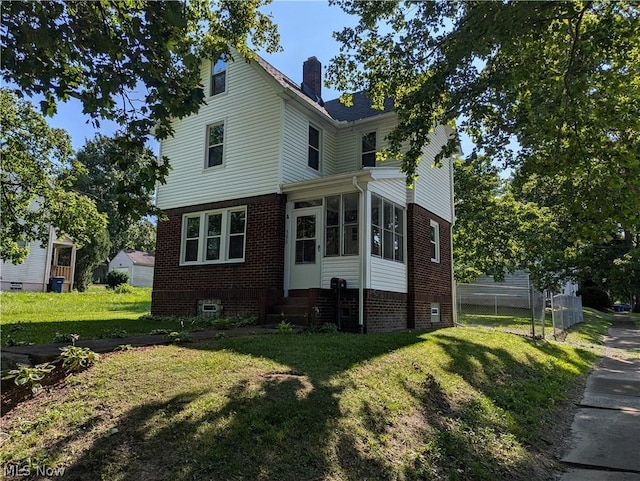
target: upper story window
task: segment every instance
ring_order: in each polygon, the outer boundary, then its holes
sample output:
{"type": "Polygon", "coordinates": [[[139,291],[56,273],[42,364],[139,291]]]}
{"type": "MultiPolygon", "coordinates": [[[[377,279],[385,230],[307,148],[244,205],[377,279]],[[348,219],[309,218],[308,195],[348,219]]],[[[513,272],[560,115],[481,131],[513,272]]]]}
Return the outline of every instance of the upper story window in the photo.
{"type": "Polygon", "coordinates": [[[362,159],[362,167],[375,167],[376,163],[376,132],[370,132],[362,135],[361,153],[362,159]]]}
{"type": "Polygon", "coordinates": [[[226,88],[226,76],[227,62],[221,58],[212,64],[211,76],[210,85],[210,95],[213,96],[225,92],[226,88]]]}
{"type": "Polygon", "coordinates": [[[246,229],[246,207],[204,212],[199,212],[186,215],[183,219],[182,246],[181,255],[181,264],[200,264],[207,263],[240,262],[244,260],[246,229]]]}
{"type": "Polygon", "coordinates": [[[319,130],[310,125],[308,131],[308,166],[315,170],[319,170],[320,156],[320,134],[319,130]]]}
{"type": "Polygon", "coordinates": [[[431,219],[430,224],[430,233],[431,255],[431,261],[439,263],[440,261],[440,245],[439,224],[431,219]]]}
{"type": "Polygon", "coordinates": [[[325,256],[358,255],[359,249],[358,218],[359,214],[359,198],[358,193],[354,193],[327,197],[325,201],[325,256]]]}
{"type": "Polygon", "coordinates": [[[404,240],[404,234],[405,210],[406,209],[376,195],[372,195],[371,202],[371,255],[399,262],[404,262],[404,253],[405,249],[404,240]]]}
{"type": "Polygon", "coordinates": [[[206,167],[213,167],[223,165],[224,143],[224,123],[217,123],[207,126],[207,158],[206,167]]]}

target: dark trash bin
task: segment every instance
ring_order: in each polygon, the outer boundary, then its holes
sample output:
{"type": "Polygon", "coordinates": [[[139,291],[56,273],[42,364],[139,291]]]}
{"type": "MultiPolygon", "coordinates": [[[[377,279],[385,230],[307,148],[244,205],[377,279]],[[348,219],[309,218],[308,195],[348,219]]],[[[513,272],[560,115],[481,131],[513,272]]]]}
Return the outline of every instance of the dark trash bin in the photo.
{"type": "Polygon", "coordinates": [[[49,286],[49,290],[52,292],[61,293],[63,292],[63,284],[65,279],[66,278],[62,277],[55,276],[50,278],[49,286]]]}
{"type": "Polygon", "coordinates": [[[334,293],[336,300],[335,307],[336,305],[335,314],[335,321],[338,328],[340,330],[342,329],[341,314],[343,293],[346,291],[346,280],[342,278],[333,277],[330,281],[330,286],[334,293]]]}

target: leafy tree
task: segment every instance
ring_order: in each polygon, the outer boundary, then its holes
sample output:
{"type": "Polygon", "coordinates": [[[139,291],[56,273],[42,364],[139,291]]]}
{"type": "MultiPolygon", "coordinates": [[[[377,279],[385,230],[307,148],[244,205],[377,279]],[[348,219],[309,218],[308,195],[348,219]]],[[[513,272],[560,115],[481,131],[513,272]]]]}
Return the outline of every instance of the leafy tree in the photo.
{"type": "Polygon", "coordinates": [[[111,244],[106,228],[95,232],[93,237],[89,243],[83,246],[77,251],[76,260],[74,282],[74,288],[83,293],[92,282],[93,271],[98,265],[106,260],[109,254],[111,244]]]}
{"type": "MultiPolygon", "coordinates": [[[[172,119],[184,117],[197,112],[205,97],[200,80],[201,60],[231,56],[231,46],[247,58],[253,54],[248,44],[271,51],[279,49],[277,27],[257,9],[266,2],[262,0],[191,0],[187,2],[142,0],[110,1],[75,1],[51,0],[40,2],[3,2],[1,16],[2,78],[18,86],[28,96],[42,95],[41,109],[47,115],[55,114],[57,102],[77,97],[82,103],[85,111],[97,126],[102,118],[112,120],[123,126],[117,140],[123,152],[143,152],[146,139],[152,134],[161,139],[172,133],[172,119]]],[[[163,182],[168,172],[168,159],[157,160],[142,155],[135,157],[140,163],[138,179],[145,190],[151,190],[157,181],[163,182]]],[[[124,195],[121,203],[124,209],[129,209],[129,201],[124,195]]]]}
{"type": "MultiPolygon", "coordinates": [[[[435,125],[459,122],[460,129],[470,135],[476,151],[517,170],[525,177],[535,176],[558,185],[557,199],[573,222],[570,234],[574,240],[606,241],[618,226],[633,233],[640,231],[640,88],[640,4],[632,1],[500,2],[365,2],[340,0],[336,2],[348,13],[359,16],[359,24],[335,33],[343,48],[330,67],[330,81],[345,92],[365,87],[375,104],[381,107],[385,97],[393,97],[400,124],[389,136],[390,146],[384,155],[398,157],[403,145],[408,145],[401,167],[412,182],[421,151],[435,125]]],[[[454,138],[440,155],[448,156],[456,146],[454,138]]]]}
{"type": "MultiPolygon", "coordinates": [[[[144,180],[145,174],[139,166],[151,163],[157,158],[148,147],[141,150],[123,150],[117,138],[108,137],[98,134],[94,139],[87,141],[77,155],[78,161],[83,165],[84,173],[76,176],[74,187],[94,200],[99,211],[105,214],[109,220],[108,230],[111,247],[109,253],[110,258],[122,249],[128,248],[155,251],[155,228],[145,216],[158,214],[154,201],[154,186],[146,186],[144,180]]],[[[95,260],[100,262],[105,258],[95,260]]]]}
{"type": "Polygon", "coordinates": [[[468,161],[458,160],[454,162],[454,182],[456,186],[456,223],[454,227],[454,249],[455,267],[454,274],[458,282],[470,282],[482,274],[492,276],[497,280],[502,280],[505,273],[521,269],[528,271],[535,285],[541,289],[555,287],[561,279],[568,275],[567,260],[564,241],[557,228],[553,213],[550,209],[518,198],[510,188],[510,182],[501,180],[498,169],[485,157],[471,157],[468,161]]]}
{"type": "Polygon", "coordinates": [[[82,166],[73,161],[69,137],[63,130],[50,128],[43,117],[29,102],[21,100],[10,90],[3,87],[0,91],[0,121],[2,128],[0,139],[0,150],[2,154],[0,165],[0,185],[1,231],[0,252],[3,260],[18,263],[22,262],[28,253],[28,244],[35,240],[47,243],[50,224],[55,227],[59,235],[65,234],[74,239],[76,245],[81,246],[90,242],[94,233],[106,227],[106,218],[99,214],[93,201],[71,189],[73,181],[73,172],[82,172],[82,166]]]}

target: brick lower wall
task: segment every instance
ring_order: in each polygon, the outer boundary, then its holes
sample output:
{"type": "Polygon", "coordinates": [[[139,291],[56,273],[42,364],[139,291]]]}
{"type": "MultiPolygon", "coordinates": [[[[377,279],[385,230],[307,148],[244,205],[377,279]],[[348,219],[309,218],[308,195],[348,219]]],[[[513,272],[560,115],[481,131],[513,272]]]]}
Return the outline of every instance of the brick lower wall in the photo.
{"type": "Polygon", "coordinates": [[[453,325],[451,246],[451,224],[420,206],[416,204],[409,204],[408,209],[407,229],[408,273],[408,327],[420,329],[447,326],[453,325]],[[440,262],[431,262],[430,225],[431,219],[439,224],[440,242],[440,262]],[[440,322],[436,324],[431,322],[431,303],[440,303],[440,322]]]}
{"type": "Polygon", "coordinates": [[[244,314],[256,315],[262,320],[268,311],[270,305],[274,305],[283,294],[284,270],[285,210],[286,196],[278,194],[260,196],[165,210],[167,219],[158,222],[154,279],[151,311],[153,315],[196,314],[198,299],[221,299],[225,315],[244,314]],[[245,259],[242,263],[200,265],[196,266],[180,266],[180,252],[183,214],[231,207],[247,205],[245,259]]]}

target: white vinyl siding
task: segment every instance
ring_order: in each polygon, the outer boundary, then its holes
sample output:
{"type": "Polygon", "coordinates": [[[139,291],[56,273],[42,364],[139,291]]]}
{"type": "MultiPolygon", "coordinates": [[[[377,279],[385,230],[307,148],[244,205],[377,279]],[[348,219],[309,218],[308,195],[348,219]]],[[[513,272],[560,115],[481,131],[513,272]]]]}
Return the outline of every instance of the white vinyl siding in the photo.
{"type": "Polygon", "coordinates": [[[322,263],[321,287],[326,289],[330,288],[330,278],[337,277],[345,279],[347,283],[347,288],[355,288],[359,287],[360,277],[359,273],[360,263],[359,256],[349,256],[345,257],[328,257],[323,258],[322,263]]]}
{"type": "MultiPolygon", "coordinates": [[[[174,135],[161,143],[161,154],[168,157],[172,168],[165,184],[158,187],[158,207],[165,209],[271,193],[277,192],[279,187],[279,167],[282,121],[282,101],[271,84],[257,71],[258,67],[246,63],[240,56],[236,56],[236,61],[228,63],[226,72],[228,88],[224,94],[207,98],[207,105],[202,105],[197,114],[174,121],[174,135]],[[224,163],[220,168],[204,169],[204,157],[207,150],[206,126],[224,121],[224,163]]],[[[204,61],[202,69],[203,83],[209,84],[210,63],[204,61]]],[[[306,143],[302,143],[303,148],[306,153],[306,143]]]]}
{"type": "Polygon", "coordinates": [[[152,287],[153,283],[154,267],[151,266],[135,265],[132,268],[132,273],[130,283],[132,286],[139,287],[152,287]]]}
{"type": "Polygon", "coordinates": [[[43,248],[39,242],[34,242],[30,244],[30,251],[24,262],[16,265],[9,262],[2,262],[1,269],[2,291],[9,291],[11,282],[23,283],[22,290],[37,291],[42,291],[44,286],[49,282],[45,278],[47,270],[47,265],[50,261],[47,255],[47,249],[43,248]]]}
{"type": "Polygon", "coordinates": [[[432,135],[433,141],[423,149],[422,161],[418,167],[419,178],[412,193],[414,202],[448,222],[452,222],[453,183],[450,159],[444,159],[441,167],[433,167],[433,160],[447,140],[447,128],[439,126],[432,135]]]}
{"type": "Polygon", "coordinates": [[[369,256],[370,282],[370,287],[373,289],[403,293],[407,293],[407,272],[406,263],[400,263],[372,256],[369,256]]]}
{"type": "Polygon", "coordinates": [[[288,103],[284,107],[284,122],[282,144],[282,183],[289,183],[318,178],[323,175],[330,175],[334,169],[335,136],[334,129],[320,122],[311,122],[308,115],[288,103]],[[315,170],[308,165],[309,127],[313,127],[320,131],[320,154],[319,169],[315,170]]]}

